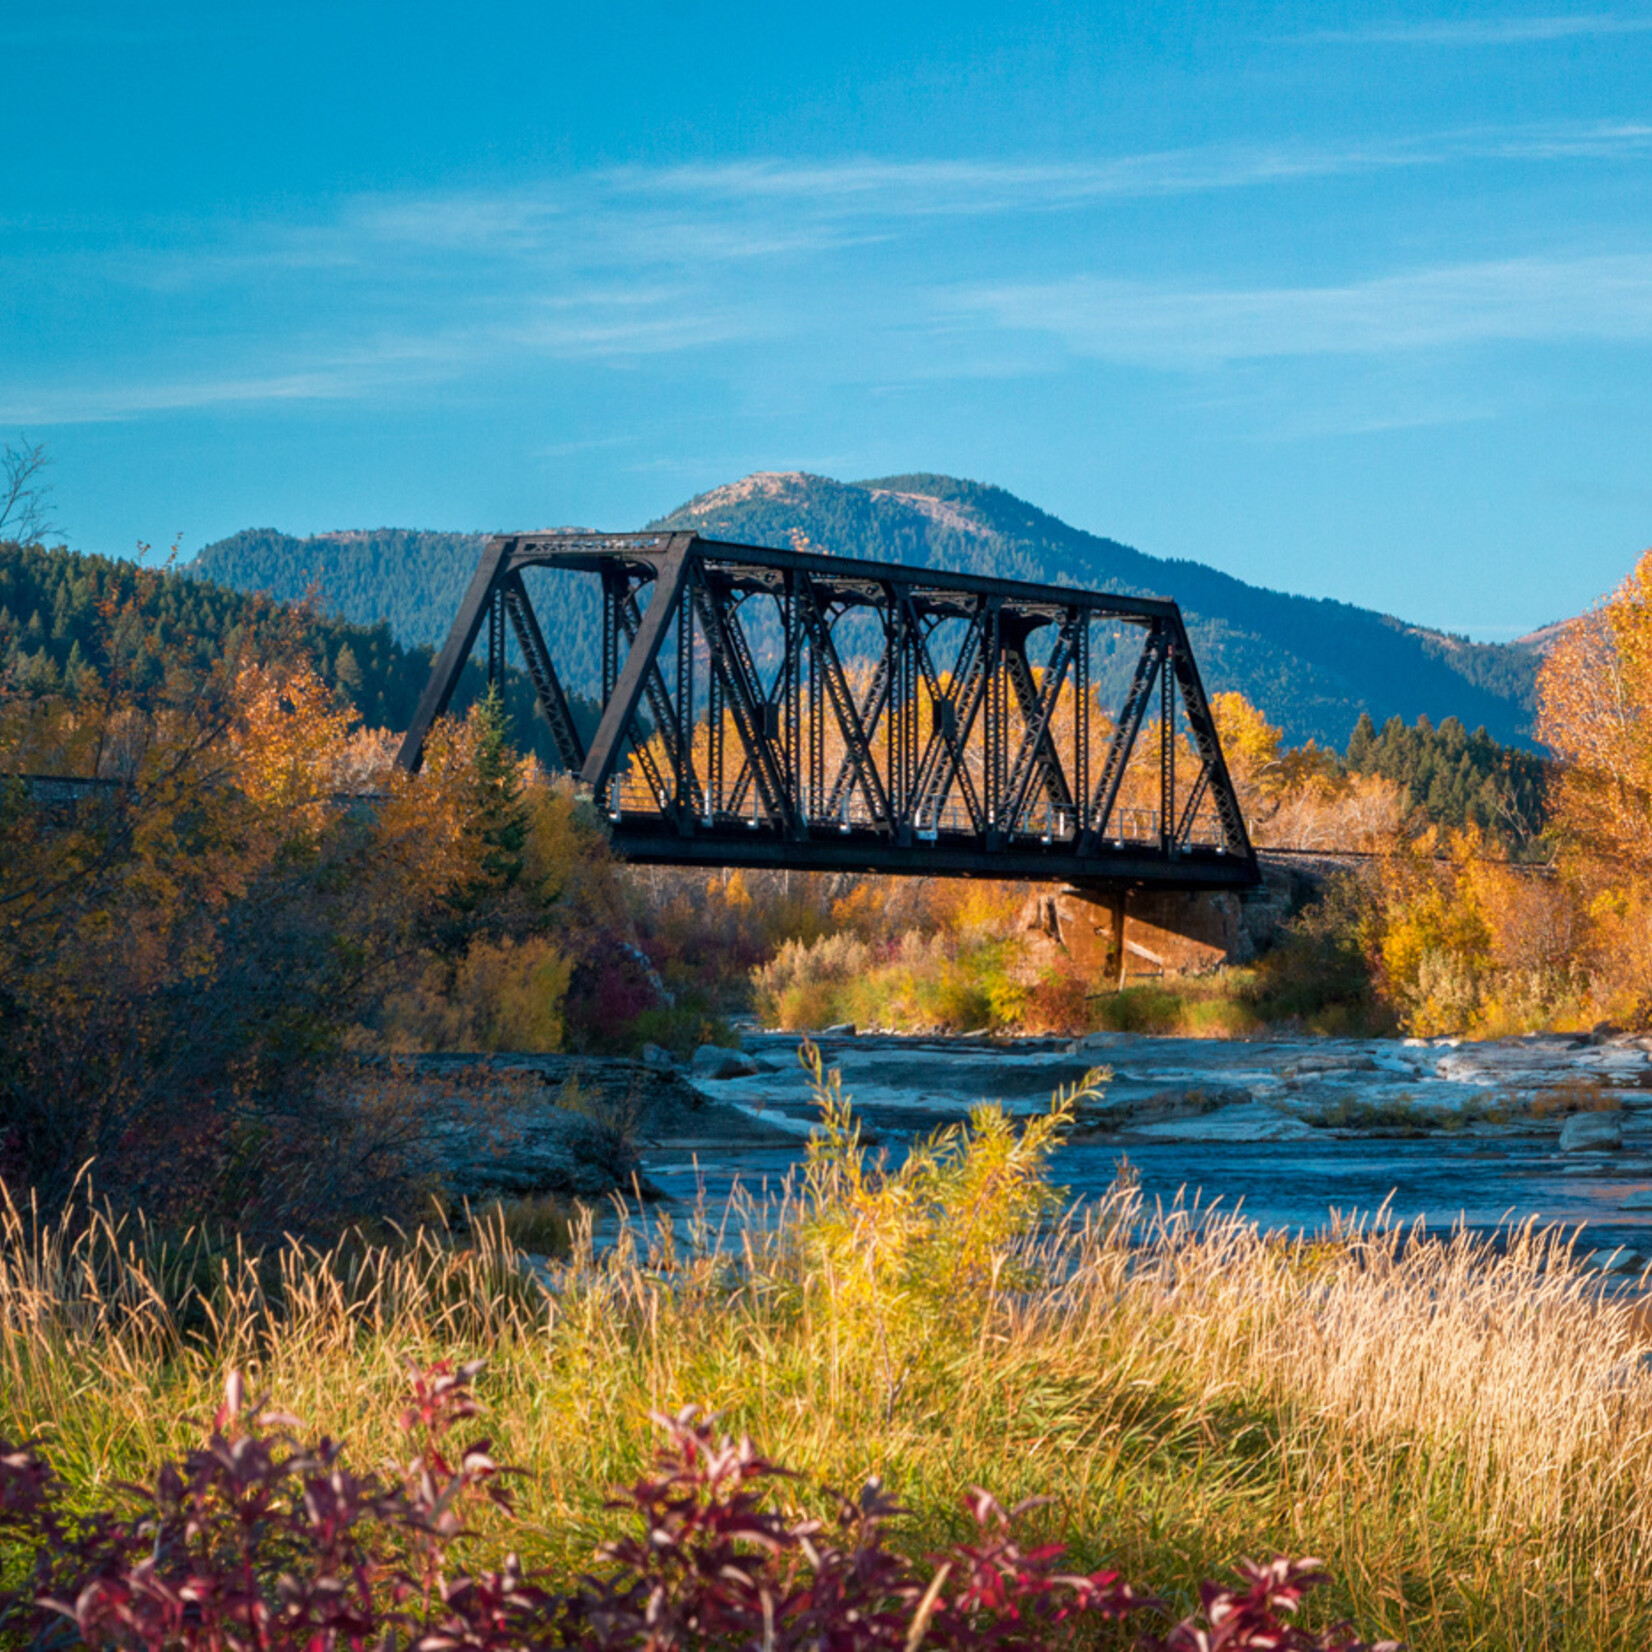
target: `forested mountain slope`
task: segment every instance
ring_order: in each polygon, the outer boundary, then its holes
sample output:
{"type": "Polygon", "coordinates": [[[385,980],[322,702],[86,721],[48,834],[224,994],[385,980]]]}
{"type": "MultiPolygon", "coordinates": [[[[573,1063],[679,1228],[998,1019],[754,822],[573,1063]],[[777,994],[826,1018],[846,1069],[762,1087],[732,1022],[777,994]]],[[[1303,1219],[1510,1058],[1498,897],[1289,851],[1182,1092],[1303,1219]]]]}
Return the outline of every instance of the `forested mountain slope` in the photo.
{"type": "MultiPolygon", "coordinates": [[[[147,572],[128,561],[0,541],[0,683],[20,692],[52,692],[84,669],[104,670],[112,623],[119,632],[123,659],[143,653],[134,643],[150,642],[155,661],[182,648],[204,664],[222,655],[235,634],[258,620],[259,598],[204,579],[166,570],[147,572]]],[[[318,672],[358,709],[366,727],[405,731],[430,674],[431,649],[398,643],[385,622],[366,626],[318,613],[307,626],[318,672]]],[[[524,738],[549,765],[552,747],[543,721],[531,717],[532,695],[526,680],[512,673],[506,684],[507,703],[524,738]]],[[[460,710],[483,688],[483,674],[473,666],[455,699],[460,710]]],[[[575,705],[576,719],[588,729],[595,725],[591,706],[575,705]]]]}
{"type": "Polygon", "coordinates": [[[1533,653],[1510,645],[1476,645],[1341,602],[1295,596],[1257,587],[1198,562],[1154,558],[1119,542],[1075,529],[999,488],[935,475],[900,476],[847,485],[794,473],[760,474],[700,496],[654,525],[694,529],[717,538],[784,546],[801,530],[817,549],[971,572],[1174,598],[1184,610],[1207,689],[1240,689],[1296,742],[1310,737],[1342,749],[1362,711],[1375,719],[1457,716],[1469,728],[1482,724],[1502,742],[1527,737],[1536,664],[1533,653]]]}
{"type": "Polygon", "coordinates": [[[452,621],[486,540],[483,534],[419,532],[392,529],[332,533],[300,539],[272,529],[248,529],[203,548],[187,571],[239,590],[262,592],[282,601],[297,601],[314,589],[323,608],[359,624],[385,623],[403,645],[439,645],[452,621]]]}
{"type": "MultiPolygon", "coordinates": [[[[849,484],[799,473],[760,473],[695,498],[652,526],[687,529],[738,541],[787,547],[799,532],[817,549],[838,554],[1176,598],[1186,614],[1208,688],[1242,690],[1297,742],[1310,737],[1342,749],[1362,712],[1376,720],[1458,717],[1469,729],[1482,724],[1502,742],[1527,738],[1537,655],[1516,645],[1477,645],[1345,603],[1289,595],[1249,584],[1201,563],[1157,558],[1075,528],[998,488],[929,474],[849,484]]],[[[298,539],[269,530],[248,530],[204,549],[192,568],[222,584],[293,600],[315,587],[325,605],[357,623],[385,621],[403,644],[434,644],[445,635],[481,548],[481,535],[377,530],[298,539]]],[[[596,677],[595,602],[571,589],[540,610],[565,628],[557,657],[568,660],[571,686],[589,694],[596,677]]]]}

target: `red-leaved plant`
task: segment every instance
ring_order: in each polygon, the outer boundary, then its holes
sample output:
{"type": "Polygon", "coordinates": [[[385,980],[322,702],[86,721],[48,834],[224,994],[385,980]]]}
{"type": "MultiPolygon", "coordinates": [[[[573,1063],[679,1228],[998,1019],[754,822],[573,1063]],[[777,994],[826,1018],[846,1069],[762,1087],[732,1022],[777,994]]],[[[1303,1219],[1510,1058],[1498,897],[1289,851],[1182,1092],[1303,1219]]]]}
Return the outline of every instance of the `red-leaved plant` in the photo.
{"type": "MultiPolygon", "coordinates": [[[[980,1489],[965,1499],[977,1536],[919,1564],[884,1545],[884,1524],[900,1511],[875,1483],[828,1520],[790,1520],[767,1504],[763,1483],[787,1474],[692,1410],[659,1422],[667,1438],[654,1470],[609,1505],[634,1517],[635,1532],[603,1547],[595,1573],[559,1589],[509,1555],[496,1570],[464,1571],[454,1563],[467,1509],[484,1499],[508,1511],[511,1503],[486,1439],[456,1448],[452,1430],[477,1413],[471,1387],[478,1366],[444,1363],[416,1372],[402,1422],[418,1449],[395,1481],[350,1472],[335,1441],[298,1442],[294,1419],[246,1402],[240,1377],[232,1376],[206,1445],[161,1468],[151,1485],[116,1488],[135,1508],[78,1513],[39,1450],[0,1444],[0,1545],[11,1568],[0,1587],[0,1639],[9,1646],[117,1649],[121,1652],[514,1652],[518,1649],[762,1649],[766,1652],[858,1652],[862,1649],[1040,1649],[1161,1604],[1108,1572],[1061,1572],[1062,1546],[1020,1547],[1015,1524],[1027,1505],[1007,1511],[980,1489]]],[[[1277,1560],[1269,1567],[1244,1566],[1242,1588],[1205,1584],[1199,1615],[1137,1645],[1163,1652],[1370,1652],[1344,1628],[1313,1636],[1288,1622],[1308,1588],[1322,1581],[1317,1562],[1277,1560]]]]}

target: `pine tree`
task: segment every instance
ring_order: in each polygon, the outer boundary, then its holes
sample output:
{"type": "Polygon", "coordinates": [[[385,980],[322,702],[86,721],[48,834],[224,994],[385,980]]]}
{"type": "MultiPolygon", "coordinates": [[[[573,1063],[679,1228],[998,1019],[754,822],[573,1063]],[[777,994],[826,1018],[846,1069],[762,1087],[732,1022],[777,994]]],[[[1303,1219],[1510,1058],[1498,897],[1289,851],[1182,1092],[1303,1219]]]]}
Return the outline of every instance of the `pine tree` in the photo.
{"type": "Polygon", "coordinates": [[[1377,738],[1376,728],[1368,711],[1362,711],[1349,740],[1345,764],[1350,770],[1363,771],[1371,766],[1370,757],[1377,738]]]}
{"type": "Polygon", "coordinates": [[[363,681],[363,675],[355,653],[349,643],[340,644],[333,666],[333,680],[340,691],[354,702],[358,701],[363,681]]]}
{"type": "Polygon", "coordinates": [[[475,763],[482,826],[481,837],[487,847],[482,864],[489,880],[506,888],[518,883],[524,867],[523,852],[527,840],[528,822],[519,770],[520,755],[510,741],[503,697],[496,683],[491,685],[476,709],[479,734],[475,763]]]}

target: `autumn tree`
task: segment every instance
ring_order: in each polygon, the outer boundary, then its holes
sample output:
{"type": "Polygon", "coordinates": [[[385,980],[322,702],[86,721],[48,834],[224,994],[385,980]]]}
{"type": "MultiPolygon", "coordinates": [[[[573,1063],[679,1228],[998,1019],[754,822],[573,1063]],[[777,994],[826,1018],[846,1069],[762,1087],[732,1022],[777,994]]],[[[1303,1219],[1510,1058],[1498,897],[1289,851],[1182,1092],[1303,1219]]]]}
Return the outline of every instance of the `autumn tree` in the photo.
{"type": "Polygon", "coordinates": [[[1241,693],[1230,691],[1212,695],[1210,704],[1227,764],[1254,841],[1263,846],[1278,845],[1297,848],[1370,850],[1399,829],[1401,813],[1399,787],[1382,777],[1349,774],[1331,751],[1310,741],[1299,747],[1286,747],[1282,731],[1241,693]]]}
{"type": "Polygon", "coordinates": [[[1540,671],[1537,733],[1565,765],[1554,800],[1554,818],[1572,850],[1638,876],[1652,874],[1652,554],[1649,550],[1611,597],[1567,627],[1540,671]]]}
{"type": "Polygon", "coordinates": [[[36,542],[57,531],[49,516],[50,485],[45,482],[45,472],[53,462],[44,444],[32,444],[23,435],[16,446],[8,445],[0,450],[0,538],[23,542],[36,542]]]}
{"type": "MultiPolygon", "coordinates": [[[[125,598],[106,603],[96,645],[73,682],[1,684],[0,876],[0,1175],[53,1203],[91,1161],[101,1192],[167,1221],[227,1220],[261,1232],[312,1231],[376,1212],[406,1214],[416,1180],[404,1152],[418,1117],[370,1103],[347,1050],[376,1033],[387,993],[421,973],[439,934],[499,1038],[555,1041],[567,972],[548,938],[521,945],[546,927],[547,902],[567,897],[567,869],[552,865],[573,840],[555,804],[524,799],[508,748],[485,712],[437,726],[421,776],[363,768],[388,742],[360,739],[356,716],[318,672],[304,613],[271,607],[203,666],[190,639],[173,646],[142,621],[145,573],[125,598]]],[[[601,854],[595,831],[579,840],[588,855],[601,854]]]]}

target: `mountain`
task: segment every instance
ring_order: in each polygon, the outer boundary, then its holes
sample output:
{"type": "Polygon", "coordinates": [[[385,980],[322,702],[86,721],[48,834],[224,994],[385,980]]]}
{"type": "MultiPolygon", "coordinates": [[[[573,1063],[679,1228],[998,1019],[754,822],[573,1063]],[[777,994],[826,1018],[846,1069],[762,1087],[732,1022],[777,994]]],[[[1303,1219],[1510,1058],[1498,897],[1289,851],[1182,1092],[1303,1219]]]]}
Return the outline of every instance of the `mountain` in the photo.
{"type": "Polygon", "coordinates": [[[1381,726],[1391,717],[1456,716],[1470,728],[1483,724],[1499,741],[1524,740],[1528,734],[1537,659],[1514,645],[1481,645],[1338,601],[1300,597],[1257,587],[1198,562],[1158,558],[1071,526],[997,487],[924,473],[846,485],[797,473],[760,473],[702,495],[651,526],[687,529],[734,540],[782,546],[799,530],[819,549],[977,573],[1173,598],[1181,605],[1207,689],[1240,689],[1296,742],[1310,737],[1342,749],[1363,711],[1381,726]]]}
{"type": "MultiPolygon", "coordinates": [[[[1538,654],[1528,647],[1475,643],[1334,600],[1300,597],[1255,586],[1196,561],[1161,559],[1069,525],[996,486],[920,473],[849,484],[796,472],[765,472],[713,489],[648,526],[784,548],[803,534],[814,548],[842,555],[1177,599],[1182,605],[1207,688],[1242,690],[1297,742],[1310,738],[1342,749],[1363,712],[1375,720],[1455,717],[1506,742],[1528,739],[1538,654]]],[[[250,530],[203,549],[192,569],[221,583],[290,600],[316,587],[324,603],[358,623],[385,621],[404,644],[435,644],[445,635],[481,548],[482,536],[385,530],[293,538],[269,530],[250,530]]],[[[545,611],[561,614],[569,636],[572,687],[589,694],[596,680],[595,598],[570,584],[545,611]]]]}

